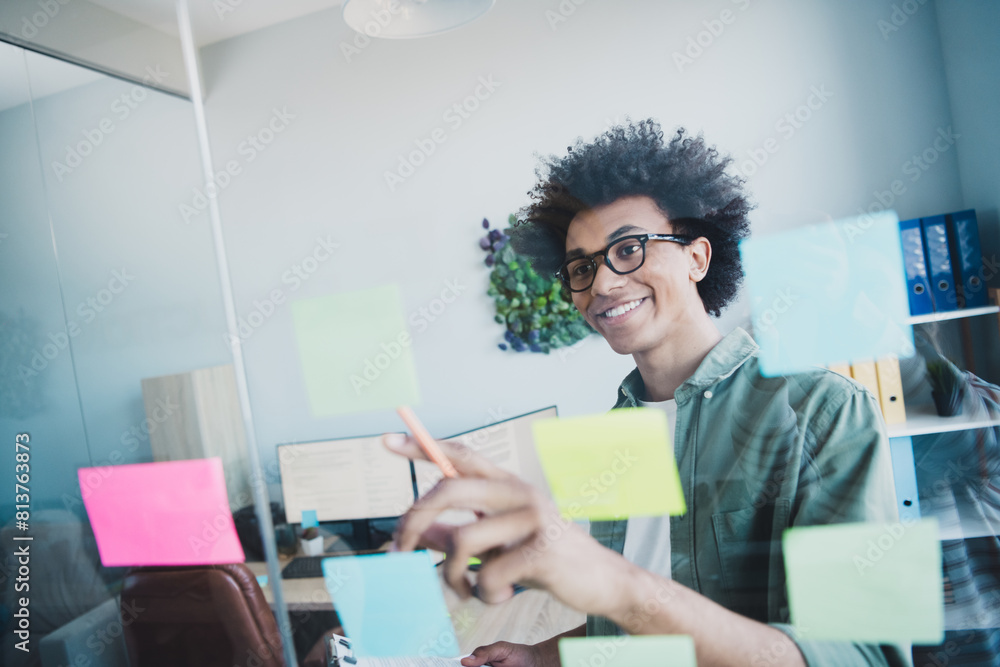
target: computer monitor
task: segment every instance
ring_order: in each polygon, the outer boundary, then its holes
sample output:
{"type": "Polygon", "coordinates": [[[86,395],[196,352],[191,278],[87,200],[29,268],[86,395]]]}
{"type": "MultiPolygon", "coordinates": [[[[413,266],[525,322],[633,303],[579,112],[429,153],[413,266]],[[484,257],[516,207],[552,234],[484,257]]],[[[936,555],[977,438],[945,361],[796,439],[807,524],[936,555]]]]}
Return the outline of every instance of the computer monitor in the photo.
{"type": "Polygon", "coordinates": [[[381,441],[381,435],[278,445],[277,449],[286,522],[301,523],[303,510],[314,510],[319,522],[352,522],[356,548],[369,548],[370,520],[394,518],[402,515],[415,501],[410,461],[386,450],[381,441]]]}

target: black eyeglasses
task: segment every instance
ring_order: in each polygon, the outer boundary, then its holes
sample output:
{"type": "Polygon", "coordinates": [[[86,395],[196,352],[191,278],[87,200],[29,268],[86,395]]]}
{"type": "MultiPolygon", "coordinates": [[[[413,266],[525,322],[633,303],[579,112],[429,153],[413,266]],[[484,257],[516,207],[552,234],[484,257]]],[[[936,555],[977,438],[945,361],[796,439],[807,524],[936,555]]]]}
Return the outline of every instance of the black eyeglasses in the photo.
{"type": "Polygon", "coordinates": [[[572,292],[581,292],[590,288],[594,281],[599,264],[594,259],[603,254],[605,265],[617,274],[623,275],[636,271],[643,265],[645,257],[645,246],[648,241],[668,241],[687,246],[694,240],[686,236],[655,234],[642,234],[622,237],[610,244],[603,250],[585,256],[572,258],[563,263],[556,273],[566,287],[572,292]]]}

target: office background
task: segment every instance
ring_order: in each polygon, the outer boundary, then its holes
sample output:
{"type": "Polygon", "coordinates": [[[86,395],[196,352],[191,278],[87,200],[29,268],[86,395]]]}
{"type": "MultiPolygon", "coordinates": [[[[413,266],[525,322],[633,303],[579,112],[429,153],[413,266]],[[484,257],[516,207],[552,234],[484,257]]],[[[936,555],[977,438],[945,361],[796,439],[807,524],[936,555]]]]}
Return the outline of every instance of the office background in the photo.
{"type": "MultiPolygon", "coordinates": [[[[981,82],[998,80],[997,6],[987,2],[927,2],[893,24],[894,3],[709,2],[705,3],[500,2],[484,19],[459,31],[423,40],[357,40],[334,6],[201,47],[207,115],[215,171],[239,171],[217,183],[237,311],[248,324],[244,345],[256,433],[269,482],[277,482],[274,448],[278,443],[373,433],[399,426],[386,411],[315,419],[308,409],[287,301],[397,282],[411,331],[422,399],[421,413],[433,433],[448,435],[556,402],[564,415],[605,410],[632,360],[615,356],[596,336],[566,352],[546,355],[502,353],[477,242],[483,216],[498,224],[526,202],[538,154],[561,153],[578,135],[588,139],[625,117],[657,117],[668,131],[681,124],[732,154],[760,205],[752,219],[756,234],[858,213],[888,202],[904,218],[976,207],[987,257],[996,254],[1000,132],[992,122],[1000,91],[981,82]],[[438,127],[446,137],[429,156],[411,158],[438,127]],[[478,92],[463,114],[452,109],[478,92]],[[400,156],[419,165],[400,169],[400,156]],[[285,303],[268,305],[277,290],[285,303]],[[906,191],[891,193],[897,179],[906,191]]],[[[97,78],[34,100],[37,146],[25,103],[4,109],[3,212],[3,313],[30,341],[12,352],[5,377],[26,411],[2,415],[4,434],[28,430],[47,446],[36,451],[38,500],[62,507],[80,465],[151,460],[139,379],[230,362],[189,103],[163,93],[150,93],[124,116],[119,96],[133,94],[130,82],[97,78]],[[75,319],[82,329],[39,375],[24,382],[11,370],[69,326],[75,319]],[[54,162],[67,162],[66,149],[108,117],[116,127],[79,167],[57,174],[54,162]],[[90,321],[77,306],[100,292],[122,270],[136,278],[90,321]]],[[[155,85],[182,90],[187,85],[167,35],[160,52],[139,52],[134,36],[115,56],[155,85]]],[[[723,314],[720,329],[750,324],[745,297],[723,314]]],[[[30,81],[65,66],[28,53],[30,81]]],[[[22,15],[8,7],[3,29],[23,33],[22,15]]],[[[231,25],[255,10],[249,3],[219,17],[231,25]]],[[[57,15],[34,39],[63,30],[57,15]]],[[[979,350],[986,355],[995,378],[998,350],[979,350]]],[[[84,55],[105,58],[93,44],[84,55]]]]}
{"type": "MultiPolygon", "coordinates": [[[[196,12],[208,129],[232,286],[242,336],[255,433],[272,500],[280,500],[276,446],[284,443],[371,434],[402,427],[391,410],[317,418],[309,412],[289,303],[295,300],[397,283],[411,334],[422,401],[417,410],[434,435],[446,436],[555,403],[563,415],[603,412],[631,365],[596,337],[549,355],[502,352],[478,241],[484,216],[497,226],[526,202],[538,156],[563,152],[578,136],[587,140],[625,118],[655,117],[668,132],[681,125],[731,154],[760,206],[751,217],[757,235],[888,206],[905,219],[975,207],[988,268],[1000,254],[1000,131],[994,122],[1000,102],[1000,6],[988,1],[834,2],[715,0],[711,2],[505,1],[463,30],[417,41],[364,40],[344,25],[335,2],[298,2],[277,23],[261,20],[263,5],[246,0],[196,12]]],[[[0,113],[0,323],[2,334],[0,436],[10,444],[21,431],[32,435],[32,511],[68,512],[85,524],[77,468],[152,461],[149,431],[173,427],[184,415],[168,402],[147,413],[140,380],[232,363],[194,122],[172,9],[154,18],[118,0],[56,2],[46,15],[39,1],[13,0],[0,8],[0,113]],[[41,55],[48,50],[124,75],[118,79],[41,55]]],[[[996,317],[970,321],[980,376],[1000,380],[996,317]]],[[[719,319],[722,331],[751,324],[745,295],[719,319]]],[[[75,609],[53,621],[53,629],[97,602],[80,592],[75,609]]],[[[0,475],[10,479],[15,460],[0,456],[0,475]]],[[[13,518],[14,504],[3,503],[0,524],[13,518]]],[[[77,575],[52,569],[51,581],[77,575]]]]}

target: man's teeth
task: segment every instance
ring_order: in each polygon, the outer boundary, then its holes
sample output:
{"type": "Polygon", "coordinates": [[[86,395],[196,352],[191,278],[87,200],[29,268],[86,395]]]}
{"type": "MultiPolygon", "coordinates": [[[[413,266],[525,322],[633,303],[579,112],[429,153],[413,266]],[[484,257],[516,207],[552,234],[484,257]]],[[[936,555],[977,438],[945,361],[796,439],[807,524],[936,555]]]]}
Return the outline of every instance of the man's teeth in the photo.
{"type": "Polygon", "coordinates": [[[604,312],[602,316],[610,318],[619,316],[637,307],[642,302],[642,298],[619,306],[604,312]]]}

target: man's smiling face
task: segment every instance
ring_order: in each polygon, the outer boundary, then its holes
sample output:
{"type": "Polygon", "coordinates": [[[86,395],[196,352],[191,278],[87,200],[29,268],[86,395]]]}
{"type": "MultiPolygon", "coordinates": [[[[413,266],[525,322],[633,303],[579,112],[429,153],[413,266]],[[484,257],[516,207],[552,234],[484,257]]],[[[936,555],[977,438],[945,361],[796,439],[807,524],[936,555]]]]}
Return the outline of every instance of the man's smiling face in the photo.
{"type": "MultiPolygon", "coordinates": [[[[692,314],[705,314],[704,306],[697,292],[697,282],[705,276],[711,251],[708,241],[701,237],[690,246],[651,240],[646,245],[644,262],[638,270],[624,275],[615,274],[603,262],[603,255],[596,258],[599,264],[593,285],[586,291],[572,293],[574,304],[591,326],[600,333],[618,354],[635,354],[652,350],[681,331],[692,314]]],[[[675,234],[669,221],[651,198],[644,196],[623,197],[609,204],[581,212],[574,217],[567,231],[566,246],[567,256],[578,254],[588,255],[602,250],[611,242],[623,236],[642,234],[675,234]]]]}

